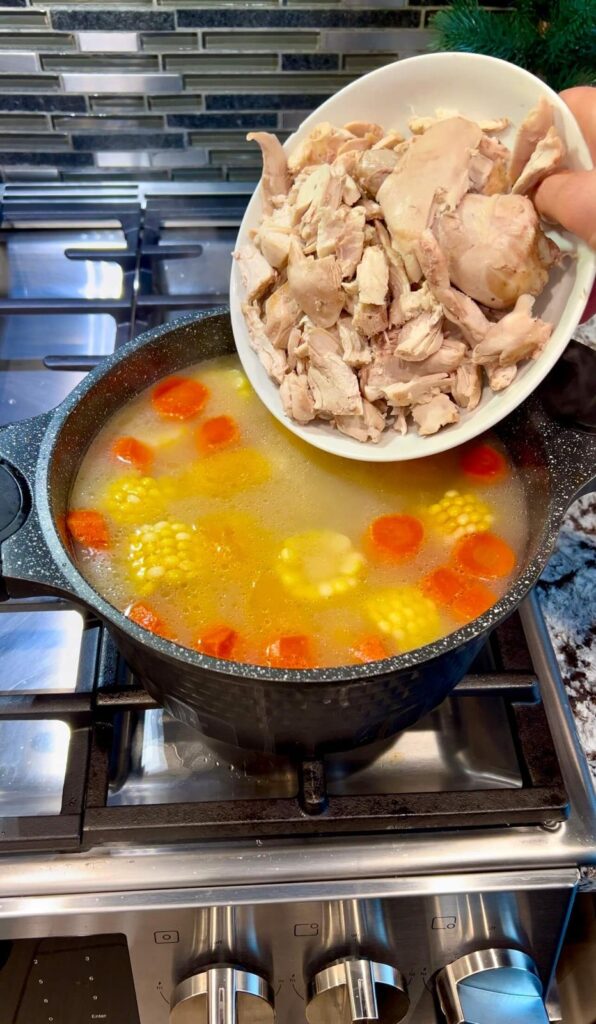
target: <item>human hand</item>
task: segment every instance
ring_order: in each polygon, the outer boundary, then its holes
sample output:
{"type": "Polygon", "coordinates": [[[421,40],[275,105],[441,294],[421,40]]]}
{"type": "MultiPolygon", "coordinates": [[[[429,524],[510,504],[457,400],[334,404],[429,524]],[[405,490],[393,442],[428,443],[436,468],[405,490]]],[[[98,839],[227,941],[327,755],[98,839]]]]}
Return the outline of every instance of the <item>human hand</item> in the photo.
{"type": "MultiPolygon", "coordinates": [[[[543,180],[536,190],[534,201],[539,213],[549,220],[555,221],[587,242],[591,247],[596,249],[596,169],[585,171],[563,171],[555,173],[543,180]]],[[[589,147],[592,158],[596,164],[596,87],[584,86],[562,91],[561,96],[573,113],[589,147]]]]}

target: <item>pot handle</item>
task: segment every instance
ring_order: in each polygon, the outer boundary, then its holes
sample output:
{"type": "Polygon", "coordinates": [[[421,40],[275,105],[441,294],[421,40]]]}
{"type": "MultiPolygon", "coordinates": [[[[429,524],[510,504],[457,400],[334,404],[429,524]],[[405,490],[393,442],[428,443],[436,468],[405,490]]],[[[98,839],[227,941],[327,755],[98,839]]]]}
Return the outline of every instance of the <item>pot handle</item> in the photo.
{"type": "Polygon", "coordinates": [[[548,437],[548,448],[556,493],[562,504],[563,514],[576,498],[595,489],[596,479],[596,351],[577,341],[571,341],[563,355],[555,365],[534,397],[537,415],[535,423],[548,437]]]}
{"type": "Polygon", "coordinates": [[[0,600],[49,594],[54,595],[71,595],[67,580],[56,563],[47,544],[39,517],[35,493],[35,479],[41,445],[52,413],[46,414],[0,428],[0,600]]]}

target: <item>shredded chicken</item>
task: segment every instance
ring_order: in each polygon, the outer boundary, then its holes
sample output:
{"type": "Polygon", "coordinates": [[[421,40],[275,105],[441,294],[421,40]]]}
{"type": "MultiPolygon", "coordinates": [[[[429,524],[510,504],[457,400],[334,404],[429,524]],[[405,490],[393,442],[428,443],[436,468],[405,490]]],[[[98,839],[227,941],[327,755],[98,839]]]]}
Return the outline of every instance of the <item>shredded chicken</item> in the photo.
{"type": "Polygon", "coordinates": [[[554,110],[545,98],[541,98],[537,106],[531,110],[518,129],[510,161],[509,172],[510,181],[515,182],[522,172],[540,141],[546,136],[548,131],[554,126],[554,110]]]}
{"type": "Polygon", "coordinates": [[[408,140],[395,129],[359,119],[338,127],[327,122],[317,125],[288,156],[275,137],[259,131],[247,136],[258,143],[263,153],[262,218],[249,243],[235,251],[246,297],[243,309],[253,347],[271,378],[278,384],[285,414],[302,425],[321,420],[362,443],[378,442],[386,430],[429,436],[474,412],[485,394],[509,387],[524,360],[540,356],[553,327],[532,314],[534,298],[542,292],[561,253],[544,233],[530,195],[542,178],[562,166],[565,155],[549,103],[542,101],[520,126],[512,152],[496,137],[510,124],[505,117],[477,122],[453,110],[436,110],[434,116],[411,118],[408,140]]]}
{"type": "Polygon", "coordinates": [[[552,259],[541,243],[544,238],[534,206],[527,196],[468,194],[463,198],[456,211],[444,214],[439,218],[436,229],[436,237],[447,258],[449,279],[459,289],[485,306],[496,309],[509,309],[523,293],[539,294],[545,286],[552,259]]]}
{"type": "Polygon", "coordinates": [[[542,180],[561,166],[566,153],[565,146],[552,126],[543,138],[539,141],[520,175],[513,184],[512,190],[513,194],[526,194],[538,185],[542,180]]]}

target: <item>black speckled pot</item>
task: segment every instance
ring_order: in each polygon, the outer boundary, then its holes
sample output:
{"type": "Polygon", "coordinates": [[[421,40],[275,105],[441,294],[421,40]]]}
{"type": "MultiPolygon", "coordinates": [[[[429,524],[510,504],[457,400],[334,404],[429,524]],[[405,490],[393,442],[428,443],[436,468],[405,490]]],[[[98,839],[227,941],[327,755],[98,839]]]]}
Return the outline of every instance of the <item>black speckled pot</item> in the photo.
{"type": "Polygon", "coordinates": [[[81,459],[96,432],[118,407],[157,379],[193,363],[234,349],[227,311],[189,316],[144,334],[104,361],[52,413],[0,430],[0,534],[3,579],[7,594],[64,593],[104,619],[127,661],[147,690],[173,714],[215,739],[261,751],[299,751],[303,753],[352,747],[390,735],[408,726],[441,702],[465,673],[489,630],[514,610],[540,574],[555,541],[562,518],[574,495],[596,474],[596,436],[558,426],[535,395],[497,428],[515,463],[525,468],[531,524],[525,567],[506,595],[482,617],[435,643],[398,657],[368,665],[304,671],[284,671],[211,659],[157,637],[138,627],[96,593],[81,575],[60,538],[59,525],[81,459]]]}

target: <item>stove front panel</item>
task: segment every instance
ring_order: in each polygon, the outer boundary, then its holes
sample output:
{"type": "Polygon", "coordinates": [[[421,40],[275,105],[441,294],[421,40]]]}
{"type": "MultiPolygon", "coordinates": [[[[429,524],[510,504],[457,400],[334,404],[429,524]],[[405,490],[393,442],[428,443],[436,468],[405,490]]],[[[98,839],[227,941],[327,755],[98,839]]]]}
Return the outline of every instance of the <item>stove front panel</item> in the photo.
{"type": "MultiPolygon", "coordinates": [[[[3,940],[77,937],[88,948],[124,935],[128,944],[140,1024],[168,1024],[170,998],[177,982],[194,972],[218,964],[232,964],[262,975],[271,983],[278,1024],[305,1024],[306,986],[315,973],[340,957],[366,958],[398,967],[406,981],[410,1003],[406,1024],[433,1024],[441,1019],[436,1008],[433,977],[439,969],[460,956],[482,948],[515,947],[527,951],[534,959],[546,988],[553,970],[575,890],[576,872],[544,873],[542,889],[527,878],[528,889],[495,889],[477,875],[474,891],[453,892],[452,882],[436,878],[423,894],[364,900],[350,899],[203,907],[189,905],[189,891],[123,895],[121,903],[131,902],[129,909],[113,910],[120,901],[117,896],[103,897],[89,897],[89,907],[95,902],[98,910],[75,914],[68,911],[68,900],[52,899],[31,901],[31,910],[38,906],[41,913],[0,919],[0,948],[3,940]]],[[[0,1003],[4,986],[11,987],[10,964],[30,942],[15,942],[0,976],[0,1003]]],[[[117,1006],[101,1018],[106,1024],[130,1024],[132,1017],[122,1015],[117,1006]]],[[[121,970],[126,973],[126,950],[123,945],[121,970]]],[[[62,979],[65,986],[75,984],[70,974],[62,979]]],[[[275,891],[263,895],[275,899],[275,891]]],[[[9,913],[9,900],[2,910],[9,913]]]]}

